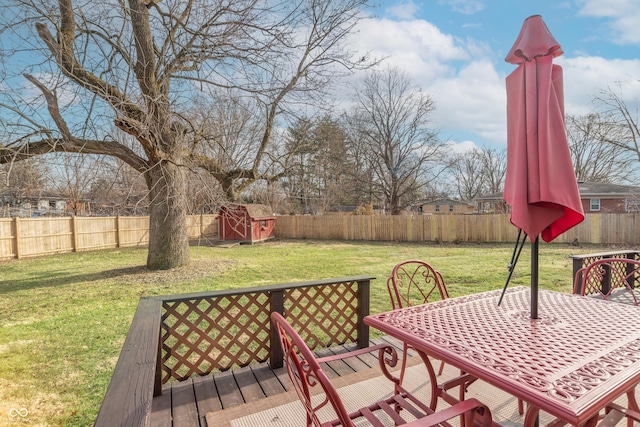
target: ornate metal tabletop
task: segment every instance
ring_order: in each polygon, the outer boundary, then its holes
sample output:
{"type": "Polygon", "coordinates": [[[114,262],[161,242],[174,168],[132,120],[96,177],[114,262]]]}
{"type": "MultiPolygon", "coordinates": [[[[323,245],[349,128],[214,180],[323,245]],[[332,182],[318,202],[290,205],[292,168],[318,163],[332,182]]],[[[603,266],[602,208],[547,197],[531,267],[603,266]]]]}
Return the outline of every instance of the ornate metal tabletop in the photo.
{"type": "Polygon", "coordinates": [[[501,305],[497,306],[500,291],[493,291],[440,301],[366,317],[365,323],[410,344],[418,350],[441,359],[530,403],[535,413],[541,409],[575,426],[583,423],[616,398],[640,382],[640,311],[638,307],[574,295],[548,291],[539,291],[539,319],[531,320],[529,313],[530,290],[526,287],[514,287],[507,292],[501,305]]]}

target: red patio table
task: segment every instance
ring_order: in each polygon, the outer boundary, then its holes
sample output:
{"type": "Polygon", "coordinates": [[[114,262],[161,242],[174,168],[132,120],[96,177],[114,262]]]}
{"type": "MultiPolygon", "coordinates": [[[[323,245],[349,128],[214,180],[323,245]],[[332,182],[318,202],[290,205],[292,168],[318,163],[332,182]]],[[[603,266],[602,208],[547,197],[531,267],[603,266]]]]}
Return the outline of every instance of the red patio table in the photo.
{"type": "MultiPolygon", "coordinates": [[[[596,421],[595,416],[617,397],[627,392],[630,408],[638,410],[633,389],[640,380],[640,309],[634,306],[569,294],[543,290],[539,292],[539,319],[531,319],[529,311],[530,289],[526,287],[513,287],[505,295],[500,307],[496,305],[501,291],[492,291],[444,300],[365,317],[365,323],[412,346],[429,364],[426,354],[442,360],[529,403],[524,422],[525,426],[533,426],[540,409],[569,424],[578,425],[596,421]]],[[[434,395],[440,393],[435,381],[432,385],[434,395]]]]}

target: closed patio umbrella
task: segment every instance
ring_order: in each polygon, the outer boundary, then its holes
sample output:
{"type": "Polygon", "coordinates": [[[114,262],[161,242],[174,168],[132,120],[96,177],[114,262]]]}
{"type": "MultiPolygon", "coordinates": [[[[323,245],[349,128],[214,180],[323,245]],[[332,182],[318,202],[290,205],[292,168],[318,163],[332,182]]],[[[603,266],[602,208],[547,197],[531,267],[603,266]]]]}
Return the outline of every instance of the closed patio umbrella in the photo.
{"type": "Polygon", "coordinates": [[[518,66],[506,79],[507,99],[507,166],[503,199],[511,208],[510,222],[528,235],[532,243],[531,288],[531,318],[537,318],[537,249],[538,236],[548,243],[583,220],[584,214],[567,141],[564,123],[564,102],[562,68],[553,64],[553,58],[563,53],[560,46],[549,31],[539,14],[526,19],[518,37],[505,60],[518,66]]]}

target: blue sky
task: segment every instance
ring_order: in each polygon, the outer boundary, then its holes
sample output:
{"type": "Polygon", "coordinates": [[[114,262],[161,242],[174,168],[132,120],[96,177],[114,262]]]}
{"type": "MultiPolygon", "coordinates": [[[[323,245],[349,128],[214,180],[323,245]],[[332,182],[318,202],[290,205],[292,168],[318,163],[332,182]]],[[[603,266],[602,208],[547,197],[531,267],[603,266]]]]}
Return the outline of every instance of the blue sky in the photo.
{"type": "Polygon", "coordinates": [[[376,55],[387,57],[386,63],[396,65],[409,72],[415,82],[431,93],[435,100],[437,109],[433,117],[433,126],[440,131],[441,138],[455,142],[460,148],[472,146],[506,147],[506,99],[504,79],[516,67],[505,62],[504,58],[516,39],[524,21],[529,15],[540,14],[565,53],[554,61],[563,67],[565,82],[565,109],[567,114],[584,114],[597,110],[594,98],[611,86],[621,94],[629,106],[636,106],[640,94],[640,0],[573,0],[569,1],[469,0],[445,0],[411,1],[383,0],[360,25],[352,43],[360,51],[369,51],[376,55]]]}

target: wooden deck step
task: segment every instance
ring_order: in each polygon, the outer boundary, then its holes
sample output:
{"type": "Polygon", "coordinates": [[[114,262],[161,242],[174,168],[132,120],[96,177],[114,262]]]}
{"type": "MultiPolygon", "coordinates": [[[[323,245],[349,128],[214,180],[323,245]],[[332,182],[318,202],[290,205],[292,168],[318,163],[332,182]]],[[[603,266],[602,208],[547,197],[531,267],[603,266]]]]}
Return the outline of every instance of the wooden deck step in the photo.
{"type": "MultiPolygon", "coordinates": [[[[267,363],[260,364],[206,376],[193,378],[184,381],[167,384],[163,387],[163,394],[153,399],[151,418],[151,426],[166,427],[207,427],[205,417],[207,413],[219,411],[291,390],[291,383],[286,372],[286,368],[271,369],[267,363]]],[[[378,366],[377,357],[372,354],[365,354],[345,361],[334,361],[322,367],[330,378],[337,378],[378,366]]],[[[346,345],[323,350],[317,353],[319,357],[346,352],[355,349],[355,345],[346,345]]],[[[371,339],[371,345],[382,343],[389,343],[401,350],[403,344],[390,337],[371,339]]]]}

